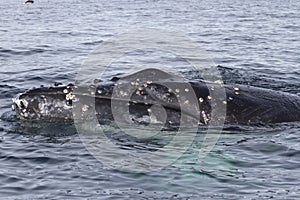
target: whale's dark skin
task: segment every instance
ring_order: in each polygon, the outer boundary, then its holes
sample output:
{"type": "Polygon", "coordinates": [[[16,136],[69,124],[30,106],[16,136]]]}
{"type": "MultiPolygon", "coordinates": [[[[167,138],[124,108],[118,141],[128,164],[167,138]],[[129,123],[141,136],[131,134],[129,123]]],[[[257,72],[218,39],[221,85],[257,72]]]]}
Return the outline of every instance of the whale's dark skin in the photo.
{"type": "MultiPolygon", "coordinates": [[[[72,111],[77,110],[75,114],[81,113],[83,119],[88,117],[91,113],[96,115],[99,122],[110,121],[114,121],[114,115],[112,112],[112,100],[118,104],[127,105],[130,115],[126,114],[122,115],[123,111],[120,111],[120,116],[127,120],[135,121],[138,123],[149,123],[149,119],[143,117],[150,116],[151,106],[158,104],[164,108],[167,118],[166,119],[160,119],[163,113],[156,109],[155,121],[164,123],[166,125],[175,125],[180,124],[180,118],[183,114],[198,120],[200,124],[209,124],[210,118],[210,113],[212,108],[210,104],[211,100],[209,88],[217,86],[215,83],[206,83],[199,81],[190,81],[189,84],[199,100],[196,104],[183,107],[180,104],[175,91],[169,91],[168,88],[162,85],[170,83],[174,84],[179,88],[177,92],[182,96],[185,95],[184,89],[189,92],[185,87],[186,83],[183,83],[158,70],[153,70],[160,73],[160,78],[154,81],[148,82],[143,85],[141,83],[130,97],[130,100],[119,98],[112,95],[114,89],[116,89],[116,82],[120,79],[116,78],[98,85],[82,86],[67,85],[69,86],[43,87],[29,90],[19,95],[15,98],[13,107],[21,119],[28,120],[40,120],[51,121],[72,120],[74,116],[72,111]],[[194,107],[198,107],[199,111],[194,107]]],[[[263,124],[300,121],[300,97],[296,95],[244,85],[224,85],[226,96],[223,102],[226,107],[226,116],[225,123],[232,124],[263,124]]],[[[124,81],[123,85],[133,85],[130,81],[124,81]]]]}

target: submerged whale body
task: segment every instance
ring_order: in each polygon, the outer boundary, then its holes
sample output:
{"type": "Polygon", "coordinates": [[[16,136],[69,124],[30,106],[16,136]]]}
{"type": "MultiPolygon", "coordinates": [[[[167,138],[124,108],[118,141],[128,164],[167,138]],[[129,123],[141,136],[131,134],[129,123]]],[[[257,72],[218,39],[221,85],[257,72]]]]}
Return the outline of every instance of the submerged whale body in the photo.
{"type": "MultiPolygon", "coordinates": [[[[44,87],[29,90],[24,93],[18,95],[13,101],[13,108],[21,119],[30,120],[45,120],[50,121],[73,120],[74,118],[80,118],[86,121],[90,117],[96,117],[99,122],[107,122],[115,120],[116,118],[124,120],[124,122],[149,124],[150,123],[162,123],[166,126],[181,125],[183,116],[191,120],[195,120],[200,124],[210,124],[211,119],[212,105],[216,104],[212,99],[209,88],[219,87],[218,83],[207,83],[199,81],[189,81],[188,83],[157,69],[147,69],[123,78],[114,78],[109,81],[103,82],[99,85],[91,85],[87,86],[81,85],[75,86],[71,84],[66,86],[44,87]],[[194,97],[197,101],[189,100],[190,96],[194,97]]],[[[225,95],[224,100],[217,102],[226,108],[225,123],[236,124],[261,124],[300,121],[300,96],[250,86],[238,85],[224,85],[225,95]]]]}

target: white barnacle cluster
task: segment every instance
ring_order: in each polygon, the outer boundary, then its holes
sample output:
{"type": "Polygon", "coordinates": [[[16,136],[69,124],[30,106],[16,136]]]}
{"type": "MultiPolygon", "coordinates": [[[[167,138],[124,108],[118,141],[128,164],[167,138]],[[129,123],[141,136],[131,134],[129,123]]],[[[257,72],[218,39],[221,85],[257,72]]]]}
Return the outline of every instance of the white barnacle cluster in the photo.
{"type": "Polygon", "coordinates": [[[65,94],[69,93],[69,90],[68,89],[64,89],[63,92],[65,94]]]}
{"type": "Polygon", "coordinates": [[[66,94],[66,99],[67,101],[72,100],[76,97],[75,96],[72,91],[70,86],[67,86],[67,88],[63,89],[63,93],[66,94]]]}
{"type": "Polygon", "coordinates": [[[89,84],[88,90],[90,94],[90,95],[94,96],[95,95],[97,91],[96,90],[96,86],[92,84],[90,86],[89,84]]]}
{"type": "MultiPolygon", "coordinates": [[[[233,91],[235,95],[239,95],[240,93],[240,88],[236,87],[235,88],[234,86],[233,91]]],[[[233,100],[233,97],[229,96],[227,101],[223,101],[223,104],[227,104],[228,102],[233,100]]]]}
{"type": "MultiPolygon", "coordinates": [[[[198,98],[198,100],[201,104],[202,103],[205,101],[203,97],[199,97],[201,98],[198,98]]],[[[207,98],[207,100],[212,100],[213,98],[213,97],[209,95],[205,98],[207,98]]]]}
{"type": "Polygon", "coordinates": [[[235,94],[238,95],[239,95],[239,93],[240,89],[238,87],[234,87],[233,89],[235,94]]]}
{"type": "MultiPolygon", "coordinates": [[[[28,104],[29,104],[27,100],[23,99],[19,99],[18,97],[11,100],[16,104],[19,109],[20,112],[19,112],[21,116],[26,117],[28,117],[28,113],[26,112],[27,110],[28,104]]],[[[16,108],[13,105],[14,109],[16,108]]]]}
{"type": "Polygon", "coordinates": [[[171,93],[167,92],[165,92],[162,96],[163,99],[168,102],[171,102],[171,98],[169,97],[171,97],[171,93]]]}
{"type": "Polygon", "coordinates": [[[121,96],[124,97],[128,96],[128,92],[126,91],[121,90],[120,93],[121,96]]]}
{"type": "Polygon", "coordinates": [[[184,103],[186,105],[190,104],[189,103],[189,100],[185,100],[184,103]]]}
{"type": "MultiPolygon", "coordinates": [[[[124,81],[123,83],[120,79],[120,81],[117,82],[119,83],[114,83],[114,90],[119,97],[128,97],[130,95],[132,87],[135,89],[136,89],[135,94],[140,95],[142,89],[140,85],[140,79],[136,79],[136,80],[129,82],[124,81]],[[126,84],[124,83],[128,83],[129,85],[129,86],[126,84]],[[131,88],[130,86],[131,84],[131,88]]],[[[97,93],[102,94],[103,92],[102,90],[97,93]]]]}
{"type": "Polygon", "coordinates": [[[73,94],[72,86],[74,86],[70,84],[65,88],[63,90],[64,95],[65,93],[66,104],[67,106],[71,106],[73,101],[75,101],[75,97],[76,97],[74,93],[73,94]]]}
{"type": "MultiPolygon", "coordinates": [[[[176,97],[181,101],[179,102],[182,102],[184,106],[189,106],[189,107],[193,105],[190,100],[191,100],[190,95],[188,95],[190,92],[190,88],[186,87],[187,88],[175,88],[175,91],[174,89],[176,97]]],[[[171,92],[174,90],[170,89],[170,93],[171,92]]]]}
{"type": "Polygon", "coordinates": [[[38,107],[41,115],[42,114],[47,114],[48,112],[46,104],[46,102],[42,101],[40,101],[38,105],[38,107]]]}
{"type": "Polygon", "coordinates": [[[204,124],[208,124],[209,120],[208,115],[204,112],[206,111],[201,111],[201,115],[203,119],[204,123],[204,124]]]}
{"type": "Polygon", "coordinates": [[[138,87],[136,91],[137,96],[138,95],[142,95],[142,92],[143,88],[142,87],[138,87]]]}
{"type": "Polygon", "coordinates": [[[139,82],[137,81],[132,81],[131,84],[133,86],[139,86],[139,82]]]}
{"type": "Polygon", "coordinates": [[[66,95],[66,100],[73,100],[75,97],[75,95],[71,92],[66,95]]]}
{"type": "Polygon", "coordinates": [[[87,105],[83,105],[82,108],[82,112],[86,112],[88,110],[89,106],[87,105]]]}
{"type": "MultiPolygon", "coordinates": [[[[135,80],[130,82],[131,86],[133,86],[135,89],[135,94],[141,96],[146,94],[145,89],[145,88],[149,88],[150,84],[154,81],[148,80],[144,82],[143,82],[138,78],[135,80]]],[[[127,91],[122,90],[118,92],[120,93],[119,94],[123,97],[125,97],[129,95],[129,91],[127,91]]],[[[155,89],[154,87],[150,87],[150,88],[153,92],[155,89]]]]}
{"type": "Polygon", "coordinates": [[[214,83],[219,84],[221,84],[219,85],[223,84],[223,81],[219,79],[219,80],[214,81],[214,83]]]}

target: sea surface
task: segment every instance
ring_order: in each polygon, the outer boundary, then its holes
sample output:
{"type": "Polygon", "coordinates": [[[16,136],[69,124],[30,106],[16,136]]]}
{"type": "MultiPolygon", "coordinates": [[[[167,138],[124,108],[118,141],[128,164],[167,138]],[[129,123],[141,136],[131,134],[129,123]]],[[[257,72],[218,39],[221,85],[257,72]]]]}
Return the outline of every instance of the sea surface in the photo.
{"type": "MultiPolygon", "coordinates": [[[[185,35],[192,41],[207,52],[219,70],[225,82],[230,84],[239,83],[300,95],[300,0],[267,0],[263,1],[255,0],[202,1],[194,0],[181,1],[161,0],[114,0],[110,1],[94,0],[62,0],[58,1],[42,0],[35,0],[34,4],[23,4],[25,0],[0,1],[0,151],[0,199],[234,199],[300,199],[300,123],[290,123],[250,126],[225,127],[217,143],[205,158],[199,159],[197,152],[201,147],[201,137],[195,139],[189,150],[176,161],[162,170],[140,173],[107,168],[86,149],[75,129],[65,123],[48,125],[20,122],[11,110],[12,98],[28,89],[42,85],[48,86],[56,82],[67,84],[75,81],[77,73],[90,54],[103,43],[125,32],[152,28],[171,31],[185,35]]],[[[173,71],[180,71],[190,79],[199,78],[190,68],[183,66],[182,59],[170,56],[170,53],[157,50],[149,54],[141,52],[135,54],[135,59],[126,62],[126,57],[110,70],[111,76],[123,74],[127,66],[134,66],[135,62],[147,64],[152,63],[171,66],[173,71]]],[[[180,46],[180,41],[174,41],[180,46]]],[[[198,135],[206,133],[199,131],[198,135]]]]}

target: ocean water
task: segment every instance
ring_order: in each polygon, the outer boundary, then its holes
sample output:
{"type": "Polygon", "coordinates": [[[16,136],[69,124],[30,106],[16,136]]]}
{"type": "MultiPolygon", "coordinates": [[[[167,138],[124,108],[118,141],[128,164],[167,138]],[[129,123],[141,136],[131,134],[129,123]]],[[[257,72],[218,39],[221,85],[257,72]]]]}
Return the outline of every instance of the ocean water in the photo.
{"type": "MultiPolygon", "coordinates": [[[[201,138],[195,140],[188,151],[174,163],[160,171],[137,173],[107,168],[86,149],[75,129],[65,123],[48,125],[20,122],[11,111],[12,98],[29,88],[61,82],[65,84],[75,81],[77,73],[92,51],[111,38],[127,31],[152,28],[174,31],[185,35],[196,44],[207,51],[222,75],[224,82],[231,84],[240,83],[300,95],[300,35],[300,2],[295,0],[286,1],[274,0],[259,1],[254,0],[204,1],[137,1],[131,0],[95,1],[64,0],[58,1],[36,0],[34,4],[25,5],[19,0],[0,2],[0,100],[0,199],[272,199],[300,199],[300,123],[288,123],[259,126],[247,126],[225,127],[219,140],[207,157],[199,160],[196,153],[201,147],[201,138]]],[[[127,66],[154,62],[162,65],[169,63],[174,71],[180,71],[190,79],[199,78],[197,74],[185,67],[180,59],[173,58],[165,52],[154,52],[147,54],[140,52],[129,62],[124,57],[110,73],[111,76],[123,74],[127,66]]]]}

